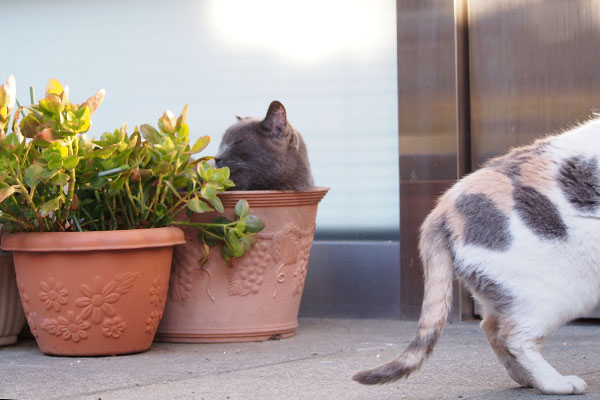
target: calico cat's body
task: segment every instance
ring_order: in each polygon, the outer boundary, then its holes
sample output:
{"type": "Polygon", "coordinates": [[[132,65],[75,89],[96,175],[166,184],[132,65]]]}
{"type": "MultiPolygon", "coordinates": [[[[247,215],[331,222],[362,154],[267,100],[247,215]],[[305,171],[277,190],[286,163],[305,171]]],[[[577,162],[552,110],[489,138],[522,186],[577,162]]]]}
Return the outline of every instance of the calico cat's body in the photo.
{"type": "Polygon", "coordinates": [[[586,315],[599,303],[600,295],[600,120],[594,120],[561,134],[540,140],[529,146],[515,149],[506,155],[489,161],[483,168],[459,181],[443,195],[422,226],[419,247],[424,266],[425,292],[418,332],[402,355],[395,360],[372,370],[357,373],[353,379],[366,384],[385,383],[408,375],[419,367],[432,350],[443,328],[451,303],[452,276],[459,278],[471,291],[482,307],[484,317],[481,325],[492,347],[512,378],[523,386],[534,387],[544,393],[559,394],[584,393],[586,382],[575,376],[562,376],[544,360],[539,351],[545,337],[566,322],[586,315]]]}
{"type": "Polygon", "coordinates": [[[236,183],[235,190],[285,190],[306,191],[312,189],[314,185],[307,154],[306,146],[300,134],[287,120],[287,114],[283,105],[277,101],[273,101],[270,105],[265,118],[261,120],[248,117],[244,118],[238,117],[238,122],[227,130],[222,139],[216,160],[217,167],[225,166],[229,167],[231,174],[231,179],[236,183]]]}

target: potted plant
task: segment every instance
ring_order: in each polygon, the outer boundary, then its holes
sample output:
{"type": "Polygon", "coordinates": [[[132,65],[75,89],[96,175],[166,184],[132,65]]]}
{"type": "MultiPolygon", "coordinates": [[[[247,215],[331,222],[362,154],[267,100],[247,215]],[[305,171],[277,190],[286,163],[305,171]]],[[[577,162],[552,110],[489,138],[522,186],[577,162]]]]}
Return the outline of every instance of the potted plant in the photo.
{"type": "MultiPolygon", "coordinates": [[[[85,133],[91,126],[90,118],[104,98],[103,89],[81,104],[70,103],[68,89],[52,78],[48,84],[44,98],[27,108],[23,119],[19,122],[22,106],[14,114],[12,132],[0,137],[0,221],[12,233],[2,237],[2,248],[13,252],[22,305],[32,332],[42,352],[58,355],[98,355],[121,354],[143,351],[150,347],[163,311],[168,286],[173,245],[184,243],[183,231],[171,226],[176,216],[224,209],[216,194],[233,185],[226,168],[217,169],[210,166],[205,157],[195,160],[191,157],[205,148],[209,140],[205,135],[190,146],[186,106],[179,117],[168,111],[159,119],[157,129],[146,123],[129,135],[125,124],[111,133],[104,133],[99,140],[92,140],[85,133]]],[[[226,226],[235,228],[236,242],[251,242],[254,233],[248,231],[242,217],[226,226]]],[[[223,241],[229,248],[234,239],[207,230],[220,227],[218,222],[197,226],[215,241],[223,241]]]]}
{"type": "MultiPolygon", "coordinates": [[[[318,203],[327,192],[328,188],[314,188],[304,144],[300,136],[287,121],[286,110],[280,102],[275,101],[270,104],[266,117],[261,120],[250,118],[242,119],[227,131],[223,139],[218,164],[231,165],[233,175],[240,185],[247,189],[278,188],[282,190],[258,190],[230,191],[218,194],[225,207],[225,216],[218,220],[223,223],[246,216],[248,210],[238,204],[239,199],[246,199],[252,207],[253,211],[265,224],[265,229],[259,233],[251,250],[244,256],[226,263],[214,254],[207,256],[206,245],[190,230],[186,230],[186,244],[175,250],[170,289],[165,314],[157,334],[157,340],[179,342],[223,342],[258,341],[273,338],[284,338],[293,335],[298,325],[297,318],[307,270],[309,254],[313,238],[318,203]],[[277,165],[278,159],[286,160],[286,166],[277,165]]],[[[194,216],[194,221],[201,226],[215,216],[205,214],[194,216]]],[[[232,255],[225,246],[225,259],[232,255]]],[[[238,252],[243,247],[238,243],[238,252]]]]}
{"type": "MultiPolygon", "coordinates": [[[[12,257],[10,253],[0,251],[0,346],[13,344],[17,342],[17,337],[24,325],[25,319],[19,299],[18,291],[15,279],[15,275],[12,257]]],[[[11,113],[15,106],[16,96],[16,89],[14,76],[10,75],[5,84],[0,85],[0,137],[8,129],[11,113]]]]}
{"type": "MultiPolygon", "coordinates": [[[[207,258],[205,246],[191,228],[184,228],[187,243],[175,249],[174,254],[170,288],[164,315],[157,333],[157,341],[201,343],[259,341],[291,337],[298,326],[298,314],[306,276],[310,249],[312,245],[318,203],[327,192],[328,188],[316,188],[305,192],[285,191],[230,191],[218,194],[225,207],[225,216],[234,219],[243,216],[246,211],[236,205],[240,199],[246,199],[252,208],[253,213],[264,222],[265,228],[257,235],[255,243],[248,253],[228,263],[214,251],[207,258]]],[[[194,215],[193,221],[204,223],[215,217],[214,213],[194,215]]]]}

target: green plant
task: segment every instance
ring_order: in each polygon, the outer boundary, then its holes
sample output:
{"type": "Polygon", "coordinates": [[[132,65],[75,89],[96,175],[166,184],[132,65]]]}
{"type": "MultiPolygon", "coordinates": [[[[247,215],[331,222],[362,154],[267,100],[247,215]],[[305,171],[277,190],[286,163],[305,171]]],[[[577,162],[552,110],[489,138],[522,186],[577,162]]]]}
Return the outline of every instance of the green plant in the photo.
{"type": "Polygon", "coordinates": [[[47,85],[45,97],[37,103],[25,108],[26,114],[19,123],[21,107],[14,113],[11,133],[5,133],[15,92],[5,88],[9,83],[0,87],[0,214],[0,221],[8,231],[72,231],[134,229],[180,225],[191,225],[198,229],[208,255],[208,246],[222,243],[221,255],[229,261],[244,254],[254,242],[255,234],[264,228],[261,220],[249,214],[248,202],[242,201],[236,206],[236,219],[232,221],[220,217],[211,223],[190,223],[190,214],[211,211],[223,212],[223,206],[217,194],[233,186],[228,168],[216,168],[208,162],[212,157],[191,158],[206,148],[211,138],[205,135],[190,146],[186,106],[178,117],[168,110],[160,117],[156,128],[148,124],[137,127],[129,135],[125,124],[111,133],[103,133],[98,141],[84,134],[92,127],[90,118],[104,99],[105,93],[102,89],[81,104],[70,103],[67,88],[53,78],[47,85]]]}

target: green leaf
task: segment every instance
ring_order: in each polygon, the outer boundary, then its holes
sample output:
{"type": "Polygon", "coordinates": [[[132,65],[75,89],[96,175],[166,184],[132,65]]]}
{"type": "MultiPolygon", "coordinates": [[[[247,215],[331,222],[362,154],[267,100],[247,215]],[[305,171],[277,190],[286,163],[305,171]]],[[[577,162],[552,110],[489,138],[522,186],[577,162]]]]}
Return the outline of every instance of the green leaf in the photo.
{"type": "Polygon", "coordinates": [[[38,132],[38,129],[40,125],[40,122],[33,114],[29,114],[23,118],[20,123],[20,129],[22,134],[27,138],[31,138],[35,137],[38,132]]]}
{"type": "Polygon", "coordinates": [[[196,213],[202,213],[210,211],[214,211],[215,210],[206,203],[195,197],[194,196],[187,204],[187,208],[196,213]]]}
{"type": "Polygon", "coordinates": [[[79,163],[80,157],[76,155],[71,155],[66,158],[63,162],[63,168],[67,170],[73,169],[77,167],[78,163],[79,163]]]}
{"type": "Polygon", "coordinates": [[[62,168],[63,164],[62,159],[50,159],[52,160],[48,161],[48,169],[55,170],[59,170],[62,168]]]}
{"type": "Polygon", "coordinates": [[[113,181],[109,184],[109,188],[108,193],[109,195],[113,196],[119,193],[123,188],[126,178],[125,176],[120,176],[119,178],[113,181]]]}
{"type": "Polygon", "coordinates": [[[40,164],[32,164],[25,170],[24,177],[24,182],[29,188],[33,188],[37,186],[37,185],[41,180],[41,175],[43,168],[40,164]]]}
{"type": "Polygon", "coordinates": [[[99,189],[104,186],[108,183],[108,179],[104,177],[96,176],[90,181],[90,184],[93,188],[98,189],[99,189]]]}
{"type": "Polygon", "coordinates": [[[95,149],[91,152],[85,155],[85,158],[95,158],[106,159],[110,157],[115,151],[119,145],[120,144],[113,144],[99,149],[95,149]]]}
{"type": "Polygon", "coordinates": [[[203,233],[199,233],[198,236],[199,239],[203,242],[209,246],[213,246],[215,245],[219,242],[218,239],[217,239],[210,235],[204,235],[203,233]]]}
{"type": "Polygon", "coordinates": [[[163,115],[159,122],[160,122],[163,131],[170,134],[174,134],[177,121],[174,115],[171,111],[167,110],[163,115]]]}
{"type": "Polygon", "coordinates": [[[209,185],[204,185],[201,190],[201,196],[207,200],[210,201],[216,198],[217,192],[214,187],[213,187],[209,185]]]}
{"type": "Polygon", "coordinates": [[[172,169],[172,165],[166,161],[162,161],[161,163],[152,170],[154,174],[159,175],[166,174],[172,169]]]}
{"type": "Polygon", "coordinates": [[[59,196],[55,198],[46,202],[40,206],[40,213],[42,217],[46,217],[51,212],[53,212],[59,209],[62,198],[63,197],[59,196]]]}
{"type": "Polygon", "coordinates": [[[232,230],[229,230],[226,235],[225,240],[226,238],[226,242],[231,249],[234,257],[239,257],[243,255],[244,253],[244,247],[242,243],[236,235],[232,230]]]}
{"type": "Polygon", "coordinates": [[[210,137],[208,136],[203,136],[198,139],[194,144],[189,152],[186,153],[191,154],[195,154],[200,152],[206,148],[209,145],[210,141],[210,137]]]}
{"type": "Polygon", "coordinates": [[[235,215],[236,215],[241,219],[242,219],[248,215],[250,207],[249,208],[249,203],[244,199],[242,199],[237,202],[234,209],[235,215]]]}
{"type": "Polygon", "coordinates": [[[264,224],[262,220],[256,216],[254,215],[248,215],[244,220],[245,225],[246,223],[246,231],[252,233],[256,233],[262,231],[264,228],[264,224]]]}
{"type": "Polygon", "coordinates": [[[44,168],[40,174],[40,177],[43,179],[50,179],[54,176],[60,171],[56,169],[55,169],[44,168]]]}
{"type": "Polygon", "coordinates": [[[232,267],[231,262],[232,257],[233,259],[233,252],[231,248],[230,247],[226,245],[222,245],[221,248],[221,256],[225,262],[226,262],[229,267],[232,267]]]}
{"type": "Polygon", "coordinates": [[[54,185],[61,186],[65,185],[69,180],[69,176],[67,174],[63,173],[58,173],[50,180],[50,184],[54,185]]]}
{"type": "Polygon", "coordinates": [[[0,191],[0,203],[3,202],[3,201],[14,193],[16,189],[16,186],[8,186],[10,187],[1,188],[0,191]]]}
{"type": "Polygon", "coordinates": [[[144,124],[140,126],[140,130],[144,138],[148,141],[152,143],[159,143],[161,139],[161,135],[160,134],[155,128],[148,124],[144,124]]]}

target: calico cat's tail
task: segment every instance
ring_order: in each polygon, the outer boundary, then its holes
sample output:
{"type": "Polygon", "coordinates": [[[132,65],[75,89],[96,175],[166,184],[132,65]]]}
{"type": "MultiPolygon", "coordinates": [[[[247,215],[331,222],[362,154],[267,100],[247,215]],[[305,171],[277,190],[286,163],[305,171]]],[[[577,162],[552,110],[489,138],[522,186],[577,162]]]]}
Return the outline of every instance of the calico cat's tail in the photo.
{"type": "Polygon", "coordinates": [[[409,375],[414,371],[418,369],[432,351],[443,329],[451,305],[453,273],[452,267],[453,259],[450,247],[450,236],[442,213],[436,209],[426,219],[422,226],[419,247],[424,269],[424,296],[421,314],[416,334],[402,354],[392,361],[370,370],[360,371],[354,375],[353,379],[363,384],[381,384],[391,382],[409,375]]]}

